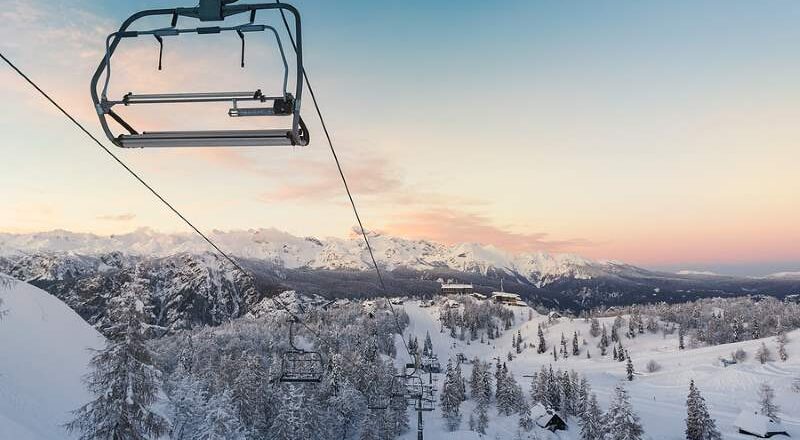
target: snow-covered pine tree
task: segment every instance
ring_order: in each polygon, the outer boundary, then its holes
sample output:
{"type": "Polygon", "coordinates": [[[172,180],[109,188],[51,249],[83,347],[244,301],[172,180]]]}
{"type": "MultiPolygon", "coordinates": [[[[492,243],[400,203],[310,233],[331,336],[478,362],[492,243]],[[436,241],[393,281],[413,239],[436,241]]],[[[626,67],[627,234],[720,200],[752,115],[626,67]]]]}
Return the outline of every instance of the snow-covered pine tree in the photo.
{"type": "Polygon", "coordinates": [[[476,356],[472,361],[472,369],[470,377],[470,397],[475,400],[482,398],[484,393],[483,382],[482,363],[476,356]]]}
{"type": "Polygon", "coordinates": [[[685,339],[685,334],[683,326],[679,326],[678,330],[679,344],[678,348],[681,350],[685,349],[685,344],[684,337],[685,339]]]}
{"type": "Polygon", "coordinates": [[[433,350],[431,337],[429,331],[426,331],[426,334],[423,346],[423,355],[426,356],[432,356],[433,354],[433,350]]]}
{"type": "Polygon", "coordinates": [[[97,397],[74,412],[75,419],[65,425],[69,432],[78,433],[81,440],[108,439],[136,439],[162,436],[167,431],[168,423],[162,416],[151,410],[152,405],[158,401],[160,373],[155,367],[143,333],[145,326],[145,306],[137,296],[143,289],[136,286],[125,285],[121,295],[109,301],[107,339],[105,348],[96,352],[90,361],[91,371],[85,379],[88,390],[97,397]]]}
{"type": "Polygon", "coordinates": [[[609,341],[607,331],[605,325],[603,324],[602,328],[600,341],[598,345],[598,348],[599,346],[601,352],[601,356],[605,356],[607,353],[607,348],[609,345],[609,341]]]}
{"type": "Polygon", "coordinates": [[[786,349],[786,343],[789,342],[785,332],[781,331],[776,337],[776,341],[778,349],[777,350],[779,359],[784,362],[788,359],[788,355],[786,349]]]}
{"type": "Polygon", "coordinates": [[[623,363],[626,359],[626,351],[622,345],[621,339],[620,341],[618,341],[617,349],[618,361],[623,363]]]}
{"type": "MultiPolygon", "coordinates": [[[[278,404],[276,410],[276,414],[269,429],[270,440],[290,440],[310,438],[317,438],[318,430],[318,420],[307,403],[302,388],[293,384],[287,384],[282,387],[278,404]]],[[[371,426],[368,432],[377,434],[378,426],[371,426]]]]}
{"type": "Polygon", "coordinates": [[[535,425],[533,418],[532,420],[531,408],[530,404],[523,398],[520,403],[518,411],[520,415],[518,423],[519,424],[519,428],[526,432],[531,431],[535,425]]]}
{"type": "Polygon", "coordinates": [[[760,328],[759,324],[757,320],[752,321],[751,330],[751,338],[754,339],[758,339],[761,337],[760,334],[760,328]]]}
{"type": "Polygon", "coordinates": [[[604,422],[604,416],[598,404],[596,395],[592,393],[590,398],[586,403],[585,411],[580,416],[579,423],[581,430],[581,439],[586,440],[604,440],[605,429],[604,422]]]}
{"type": "Polygon", "coordinates": [[[460,362],[456,362],[456,363],[453,369],[454,371],[454,375],[456,380],[456,384],[457,396],[462,402],[467,400],[466,389],[466,384],[464,380],[462,370],[460,366],[460,362]]]}
{"type": "Polygon", "coordinates": [[[779,420],[778,413],[780,411],[780,407],[774,403],[775,393],[773,388],[766,383],[762,383],[759,388],[758,395],[761,414],[774,419],[775,420],[779,420]]]}
{"type": "Polygon", "coordinates": [[[224,390],[221,394],[217,395],[211,396],[204,406],[205,417],[202,423],[197,430],[193,440],[244,440],[246,429],[239,419],[232,398],[232,393],[228,390],[224,390]]]}
{"type": "Polygon", "coordinates": [[[605,424],[604,428],[607,434],[605,440],[641,440],[643,437],[643,430],[640,423],[638,415],[635,414],[631,405],[629,397],[624,386],[620,383],[615,388],[614,395],[605,419],[605,424]]]}
{"type": "Polygon", "coordinates": [[[488,411],[488,404],[482,401],[479,401],[475,408],[474,413],[475,427],[474,431],[482,434],[486,434],[486,430],[488,427],[489,422],[488,411]]]}
{"type": "Polygon", "coordinates": [[[710,416],[704,400],[699,391],[696,387],[693,380],[691,379],[686,403],[687,407],[686,429],[685,431],[687,440],[721,440],[721,433],[717,430],[715,422],[710,416]]]}
{"type": "Polygon", "coordinates": [[[520,387],[512,373],[506,372],[504,375],[504,381],[502,389],[502,393],[497,395],[497,403],[498,413],[502,415],[509,415],[520,410],[521,405],[524,403],[524,396],[520,387]]]}
{"type": "Polygon", "coordinates": [[[627,355],[626,372],[626,376],[628,381],[633,381],[634,377],[634,366],[632,362],[632,360],[628,352],[627,355]]]}
{"type": "Polygon", "coordinates": [[[171,376],[169,382],[169,403],[167,408],[171,424],[171,430],[170,437],[175,440],[191,440],[195,438],[197,430],[204,420],[205,394],[202,384],[195,376],[188,372],[180,365],[171,376]]]}
{"type": "Polygon", "coordinates": [[[536,326],[538,327],[537,333],[539,342],[538,343],[537,349],[537,353],[542,354],[546,352],[547,351],[547,347],[543,332],[541,325],[536,326]]]}
{"type": "Polygon", "coordinates": [[[614,360],[618,360],[618,353],[615,345],[613,348],[613,355],[612,355],[614,360]]]}
{"type": "Polygon", "coordinates": [[[455,370],[452,365],[452,361],[448,360],[446,371],[445,380],[440,396],[442,417],[445,421],[446,426],[449,431],[454,431],[458,429],[461,421],[460,405],[462,400],[459,394],[460,381],[460,377],[456,377],[455,370]]]}
{"type": "Polygon", "coordinates": [[[562,408],[562,392],[558,378],[558,374],[553,371],[552,364],[547,371],[546,378],[546,406],[556,411],[560,411],[562,408]]]}
{"type": "Polygon", "coordinates": [[[577,332],[574,332],[572,343],[572,354],[577,357],[580,353],[578,338],[577,332]]]}
{"type": "Polygon", "coordinates": [[[263,409],[266,404],[265,398],[269,392],[263,387],[266,383],[266,372],[257,356],[250,354],[246,354],[237,360],[236,376],[233,381],[231,395],[232,401],[237,411],[238,417],[242,424],[249,430],[254,430],[258,426],[264,424],[262,419],[263,409]]]}
{"type": "Polygon", "coordinates": [[[758,349],[756,353],[756,357],[761,364],[772,361],[772,356],[771,352],[763,341],[761,345],[758,349]]]}
{"type": "Polygon", "coordinates": [[[521,332],[522,331],[518,330],[516,338],[516,350],[518,354],[522,352],[522,346],[523,342],[521,332]]]}
{"type": "Polygon", "coordinates": [[[600,328],[600,324],[598,319],[593,317],[592,319],[591,317],[590,330],[590,335],[593,337],[597,337],[599,336],[601,331],[600,328]]]}
{"type": "Polygon", "coordinates": [[[560,344],[561,346],[560,351],[564,359],[568,358],[567,341],[562,331],[560,344]]]}
{"type": "Polygon", "coordinates": [[[576,415],[580,416],[582,414],[587,410],[587,404],[591,395],[591,388],[587,378],[585,376],[581,376],[577,386],[576,395],[576,415]]]}

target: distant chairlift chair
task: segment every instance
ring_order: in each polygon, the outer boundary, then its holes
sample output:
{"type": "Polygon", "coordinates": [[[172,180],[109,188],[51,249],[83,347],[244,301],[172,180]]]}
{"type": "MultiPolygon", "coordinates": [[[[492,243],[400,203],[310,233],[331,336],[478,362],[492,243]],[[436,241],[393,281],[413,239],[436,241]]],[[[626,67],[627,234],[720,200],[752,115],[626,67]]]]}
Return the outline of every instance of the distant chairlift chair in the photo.
{"type": "Polygon", "coordinates": [[[317,383],[321,382],[324,372],[324,363],[321,355],[319,352],[303,350],[294,345],[293,325],[299,322],[294,316],[290,321],[289,334],[289,341],[291,349],[285,352],[282,359],[282,367],[281,371],[280,382],[301,383],[317,383]]]}
{"type": "Polygon", "coordinates": [[[103,131],[116,146],[126,148],[165,147],[289,146],[306,146],[309,142],[309,133],[299,113],[303,86],[303,72],[301,22],[299,13],[295,7],[284,3],[254,4],[232,4],[237,0],[199,0],[198,7],[148,10],[136,13],[125,20],[118,31],[110,34],[106,40],[106,53],[91,79],[91,94],[103,131]],[[140,94],[128,93],[118,100],[108,99],[107,95],[111,74],[111,60],[122,39],[144,36],[153,36],[159,45],[158,68],[161,69],[164,38],[186,34],[208,35],[235,32],[241,40],[241,66],[244,67],[245,33],[271,31],[276,38],[284,66],[283,93],[279,96],[266,96],[260,90],[189,93],[140,94]],[[176,131],[137,131],[114,110],[115,106],[207,103],[212,102],[230,102],[232,107],[228,111],[229,117],[272,116],[291,116],[291,126],[287,129],[176,131]],[[287,11],[294,15],[295,31],[296,74],[294,94],[287,92],[289,69],[282,43],[278,33],[272,26],[254,23],[259,10],[287,11]],[[186,17],[205,22],[224,22],[228,17],[249,13],[249,22],[237,25],[178,28],[178,17],[186,17]],[[171,26],[157,29],[133,31],[128,30],[133,23],[142,18],[152,16],[171,16],[171,26]],[[129,133],[114,135],[108,124],[107,115],[129,133]],[[269,105],[256,107],[239,107],[242,102],[252,102],[269,105]],[[98,82],[105,73],[102,90],[98,90],[98,82]]]}

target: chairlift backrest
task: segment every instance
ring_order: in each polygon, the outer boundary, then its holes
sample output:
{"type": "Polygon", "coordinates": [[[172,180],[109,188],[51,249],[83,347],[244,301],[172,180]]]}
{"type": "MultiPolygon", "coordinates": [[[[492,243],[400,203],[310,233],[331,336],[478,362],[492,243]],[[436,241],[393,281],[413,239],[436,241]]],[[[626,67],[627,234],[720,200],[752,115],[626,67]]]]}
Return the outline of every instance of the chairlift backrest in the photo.
{"type": "Polygon", "coordinates": [[[106,41],[106,51],[91,80],[91,96],[103,130],[108,138],[117,146],[126,148],[167,147],[283,146],[306,146],[309,142],[309,133],[300,115],[300,108],[303,86],[302,40],[300,15],[296,7],[283,3],[233,4],[235,0],[200,0],[198,7],[145,10],[134,14],[124,21],[119,30],[109,35],[106,41]],[[284,65],[283,92],[280,96],[267,96],[259,90],[189,93],[127,94],[116,100],[109,99],[107,95],[111,74],[111,60],[122,39],[150,36],[155,38],[159,45],[159,70],[163,52],[164,38],[187,34],[207,35],[234,32],[240,37],[242,46],[242,68],[244,64],[245,33],[269,31],[275,36],[284,65]],[[291,117],[291,126],[286,129],[171,131],[138,131],[115,111],[113,107],[149,104],[192,104],[209,102],[230,102],[232,106],[228,112],[229,117],[268,116],[282,116],[291,117]],[[270,26],[255,23],[258,10],[273,10],[290,12],[294,17],[294,48],[296,63],[295,93],[289,93],[287,89],[289,69],[283,45],[277,30],[270,26]],[[224,22],[227,18],[242,14],[249,14],[249,23],[227,26],[178,27],[179,16],[206,22],[213,21],[224,22]],[[171,17],[170,26],[155,29],[130,31],[131,25],[142,18],[154,16],[171,17]],[[115,135],[109,127],[108,116],[128,133],[115,135]],[[244,101],[268,105],[259,107],[239,107],[244,101]],[[100,79],[105,74],[102,90],[98,90],[100,79]]]}

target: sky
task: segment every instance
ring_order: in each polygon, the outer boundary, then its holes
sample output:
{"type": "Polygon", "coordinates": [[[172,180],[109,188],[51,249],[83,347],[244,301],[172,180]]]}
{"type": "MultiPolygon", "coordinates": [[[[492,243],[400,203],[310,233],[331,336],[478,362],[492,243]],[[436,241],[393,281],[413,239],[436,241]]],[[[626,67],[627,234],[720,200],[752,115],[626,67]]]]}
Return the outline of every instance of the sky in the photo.
{"type": "MultiPolygon", "coordinates": [[[[302,13],[305,64],[367,228],[411,238],[492,244],[513,252],[569,252],[599,259],[615,259],[654,268],[718,270],[724,273],[758,274],[800,269],[800,56],[800,3],[789,1],[701,1],[641,2],[617,1],[396,2],[299,0],[294,3],[302,13]]],[[[109,234],[147,227],[166,232],[185,231],[186,227],[5,66],[0,71],[0,231],[25,232],[59,229],[109,234]]],[[[309,124],[313,141],[305,148],[114,150],[205,231],[273,227],[298,235],[348,236],[355,222],[309,98],[304,96],[302,114],[309,124]]],[[[89,78],[103,55],[103,39],[136,10],[177,5],[169,1],[1,0],[0,49],[97,134],[101,134],[88,92],[89,78]]],[[[273,39],[248,38],[246,69],[239,68],[239,42],[235,34],[166,39],[163,71],[156,71],[157,45],[153,39],[126,42],[115,56],[110,93],[280,89],[281,69],[273,39]]],[[[122,108],[122,112],[143,130],[256,126],[264,121],[229,121],[226,106],[122,108]]],[[[264,13],[258,18],[278,26],[277,16],[264,13]]],[[[165,26],[167,22],[149,21],[140,28],[165,26]]]]}

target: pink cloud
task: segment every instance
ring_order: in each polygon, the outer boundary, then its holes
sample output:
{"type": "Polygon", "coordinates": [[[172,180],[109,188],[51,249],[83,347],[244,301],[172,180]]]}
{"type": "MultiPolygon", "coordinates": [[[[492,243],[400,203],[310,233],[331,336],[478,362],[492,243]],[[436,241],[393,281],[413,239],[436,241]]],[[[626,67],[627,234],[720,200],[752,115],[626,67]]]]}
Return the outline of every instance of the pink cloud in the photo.
{"type": "Polygon", "coordinates": [[[540,232],[519,233],[510,231],[501,227],[494,225],[488,217],[481,215],[447,209],[434,209],[418,212],[412,212],[399,216],[400,220],[387,224],[386,231],[392,234],[416,238],[423,238],[447,244],[470,242],[490,244],[512,252],[528,252],[541,250],[554,251],[572,251],[577,248],[592,246],[591,242],[582,238],[561,240],[550,239],[548,233],[540,232]]]}

